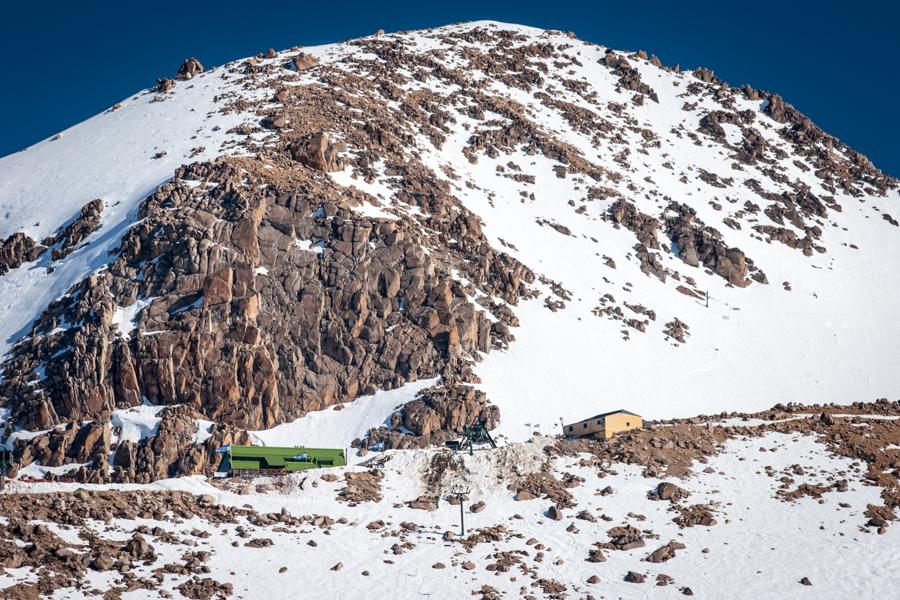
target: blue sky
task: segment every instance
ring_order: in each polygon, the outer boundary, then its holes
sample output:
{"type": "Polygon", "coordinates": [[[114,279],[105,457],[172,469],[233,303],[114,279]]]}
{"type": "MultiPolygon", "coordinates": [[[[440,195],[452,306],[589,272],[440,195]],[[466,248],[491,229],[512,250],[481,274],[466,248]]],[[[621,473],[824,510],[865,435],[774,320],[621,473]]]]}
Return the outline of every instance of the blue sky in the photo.
{"type": "Polygon", "coordinates": [[[16,2],[8,0],[0,13],[0,116],[0,156],[15,152],[89,117],[138,90],[152,85],[157,77],[173,74],[184,57],[197,56],[205,65],[216,65],[266,49],[325,43],[369,34],[380,28],[393,31],[478,19],[491,19],[576,32],[580,38],[625,50],[643,49],[657,54],[666,64],[680,63],[683,68],[706,66],[733,85],[747,84],[779,93],[825,129],[867,155],[884,171],[900,177],[900,67],[900,9],[885,1],[820,2],[770,2],[652,1],[630,2],[504,1],[390,2],[260,2],[204,1],[100,2],[16,2]]]}

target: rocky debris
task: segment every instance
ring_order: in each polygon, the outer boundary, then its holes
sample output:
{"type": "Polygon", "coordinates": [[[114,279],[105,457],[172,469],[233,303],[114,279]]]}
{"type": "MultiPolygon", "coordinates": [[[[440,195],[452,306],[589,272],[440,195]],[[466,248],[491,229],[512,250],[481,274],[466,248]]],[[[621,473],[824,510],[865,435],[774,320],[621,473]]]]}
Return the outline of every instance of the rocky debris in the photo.
{"type": "Polygon", "coordinates": [[[655,500],[660,500],[673,502],[687,497],[690,495],[687,491],[672,483],[668,482],[661,482],[655,489],[648,493],[648,498],[655,500]]]}
{"type": "Polygon", "coordinates": [[[672,541],[667,544],[655,550],[647,557],[646,561],[653,563],[658,563],[665,562],[672,558],[674,558],[678,549],[683,549],[687,546],[678,542],[672,541]]]}
{"type": "Polygon", "coordinates": [[[264,117],[259,124],[268,129],[281,129],[287,126],[288,122],[286,116],[283,114],[275,114],[264,117]]]}
{"type": "Polygon", "coordinates": [[[43,253],[46,248],[36,242],[27,235],[21,232],[16,232],[0,242],[0,276],[13,269],[17,268],[26,262],[30,262],[36,260],[43,253]]]}
{"type": "Polygon", "coordinates": [[[675,340],[679,343],[685,343],[688,336],[690,335],[689,331],[689,326],[677,318],[673,319],[665,324],[664,335],[675,340]]]}
{"type": "Polygon", "coordinates": [[[189,80],[200,73],[204,72],[204,67],[197,58],[191,57],[184,61],[179,68],[175,78],[182,80],[189,80]]]}
{"type": "Polygon", "coordinates": [[[183,597],[195,600],[201,600],[222,599],[230,597],[233,592],[233,586],[229,583],[220,583],[211,578],[200,578],[196,576],[176,587],[183,597]]]}
{"type": "Polygon", "coordinates": [[[802,577],[799,582],[803,585],[806,586],[812,586],[812,583],[808,577],[802,577]]]}
{"type": "Polygon", "coordinates": [[[637,256],[641,263],[641,270],[646,274],[651,274],[663,281],[666,281],[667,271],[662,265],[656,252],[650,252],[660,248],[656,233],[659,228],[659,221],[655,218],[638,211],[633,204],[619,198],[610,206],[609,214],[616,226],[623,226],[634,233],[639,242],[634,248],[637,256]]]}
{"type": "Polygon", "coordinates": [[[568,588],[562,583],[554,579],[541,578],[532,583],[532,587],[537,587],[541,589],[546,597],[551,598],[561,598],[565,597],[565,593],[568,588]]]}
{"type": "Polygon", "coordinates": [[[437,498],[432,496],[424,495],[406,503],[409,508],[421,510],[432,511],[436,510],[438,502],[437,498]]]}
{"type": "Polygon", "coordinates": [[[382,499],[381,490],[381,481],[384,475],[380,470],[374,469],[358,472],[347,472],[345,475],[346,487],[341,490],[338,494],[338,499],[353,504],[357,504],[363,502],[378,502],[382,499]]]}
{"type": "Polygon", "coordinates": [[[554,509],[571,508],[575,506],[571,494],[567,491],[565,482],[559,480],[550,472],[549,466],[537,472],[528,474],[517,486],[515,498],[517,501],[528,500],[543,497],[554,502],[554,509]]]}
{"type": "Polygon", "coordinates": [[[624,57],[617,54],[612,50],[608,49],[602,62],[619,76],[619,85],[624,89],[637,92],[642,95],[645,95],[655,102],[659,102],[657,95],[650,86],[642,82],[639,71],[630,65],[624,57]]]}
{"type": "Polygon", "coordinates": [[[628,571],[623,580],[630,583],[645,583],[645,575],[632,571],[628,571]]]}
{"type": "Polygon", "coordinates": [[[795,231],[782,227],[777,227],[766,225],[756,225],[753,229],[759,233],[765,235],[769,241],[776,241],[792,248],[801,250],[805,256],[812,256],[814,251],[824,252],[824,248],[816,245],[815,242],[817,234],[811,230],[802,238],[797,235],[795,231]]]}
{"type": "Polygon", "coordinates": [[[344,168],[344,163],[339,154],[346,149],[343,143],[332,143],[326,134],[320,132],[294,143],[290,148],[290,152],[295,160],[311,168],[324,172],[339,171],[344,168]]]}
{"type": "Polygon", "coordinates": [[[546,512],[546,516],[552,520],[559,521],[563,519],[563,515],[561,511],[557,507],[556,505],[551,505],[546,512]]]}
{"type": "Polygon", "coordinates": [[[605,562],[606,558],[601,548],[593,548],[589,550],[589,554],[586,560],[593,563],[601,562],[605,562]]]}
{"type": "Polygon", "coordinates": [[[343,563],[341,562],[339,562],[332,566],[330,570],[335,571],[340,571],[343,567],[343,563]]]}
{"type": "Polygon", "coordinates": [[[625,551],[645,546],[643,534],[640,530],[633,526],[629,525],[624,525],[611,528],[607,533],[611,539],[607,542],[594,544],[599,548],[614,550],[625,551]]]}
{"type": "MultiPolygon", "coordinates": [[[[33,581],[15,584],[4,589],[4,597],[19,598],[44,597],[59,589],[79,586],[85,579],[87,570],[114,571],[124,574],[140,566],[155,566],[159,559],[150,538],[170,544],[181,543],[177,537],[161,527],[138,526],[124,542],[96,535],[90,527],[90,523],[145,519],[175,523],[184,519],[199,518],[215,524],[236,523],[238,519],[257,518],[254,512],[244,509],[211,504],[202,497],[182,492],[154,491],[113,491],[80,489],[73,492],[0,495],[0,509],[5,518],[0,524],[0,563],[7,568],[27,567],[36,575],[33,581]],[[78,534],[83,543],[72,544],[54,533],[44,522],[55,523],[78,534]],[[2,542],[16,538],[20,543],[2,542]]],[[[211,579],[199,579],[195,576],[182,582],[179,589],[184,596],[191,598],[226,598],[232,593],[231,584],[221,584],[211,579]]],[[[181,565],[165,565],[157,567],[162,572],[189,575],[202,572],[203,552],[186,555],[185,564],[194,564],[197,570],[193,571],[181,565]]],[[[133,589],[158,590],[160,579],[142,578],[132,582],[133,589]]],[[[300,525],[304,520],[277,514],[268,516],[275,522],[281,521],[291,525],[300,525]]]]}
{"type": "Polygon", "coordinates": [[[486,504],[482,501],[477,501],[479,502],[473,503],[470,507],[470,511],[473,513],[480,513],[486,508],[486,504]]]}
{"type": "Polygon", "coordinates": [[[663,573],[661,573],[656,575],[656,585],[661,587],[669,585],[673,583],[674,579],[670,576],[663,573]]]}
{"type": "Polygon", "coordinates": [[[674,507],[679,514],[672,520],[682,528],[687,527],[691,527],[699,525],[708,527],[716,525],[717,521],[714,517],[713,512],[709,505],[701,504],[697,504],[686,507],[678,506],[674,507]]]}
{"type": "Polygon", "coordinates": [[[661,477],[664,473],[673,476],[686,476],[690,471],[695,461],[717,454],[721,447],[721,443],[729,437],[730,433],[725,427],[710,428],[698,426],[688,420],[680,420],[663,428],[655,427],[625,432],[603,442],[584,438],[577,440],[560,440],[553,446],[556,451],[565,454],[580,452],[592,455],[594,463],[598,466],[611,463],[637,464],[644,466],[644,477],[661,477]]]}
{"type": "Polygon", "coordinates": [[[319,65],[319,61],[315,57],[308,53],[300,52],[292,58],[288,66],[299,72],[305,71],[319,65]]]}

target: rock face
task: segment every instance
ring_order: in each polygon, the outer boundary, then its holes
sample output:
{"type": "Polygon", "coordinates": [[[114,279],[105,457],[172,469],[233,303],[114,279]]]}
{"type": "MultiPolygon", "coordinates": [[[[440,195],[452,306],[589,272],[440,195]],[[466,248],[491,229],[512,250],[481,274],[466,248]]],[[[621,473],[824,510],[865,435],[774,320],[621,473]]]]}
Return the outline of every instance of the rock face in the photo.
{"type": "Polygon", "coordinates": [[[55,262],[66,257],[83,241],[100,226],[101,215],[105,205],[103,199],[96,199],[85,205],[78,216],[69,224],[53,235],[43,240],[42,245],[52,248],[52,258],[55,262]]]}
{"type": "MultiPolygon", "coordinates": [[[[327,406],[425,377],[443,375],[463,382],[472,379],[467,355],[504,345],[511,339],[506,312],[494,324],[468,300],[468,292],[448,274],[453,267],[499,297],[515,302],[533,275],[521,265],[494,253],[483,239],[476,219],[464,210],[446,212],[432,224],[465,241],[459,250],[424,252],[429,243],[410,223],[362,218],[346,208],[336,185],[292,170],[290,182],[274,180],[247,161],[224,160],[187,167],[143,203],[140,224],[129,231],[111,268],[88,277],[44,312],[5,364],[0,392],[12,409],[15,421],[33,430],[89,419],[107,420],[110,410],[136,405],[144,398],[158,405],[183,404],[191,410],[166,413],[155,440],[138,446],[126,441],[114,449],[115,479],[142,480],[207,471],[215,460],[210,446],[191,446],[189,440],[196,428],[192,420],[197,416],[226,425],[215,442],[238,439],[230,426],[245,429],[265,428],[327,406]],[[153,299],[139,314],[135,336],[113,324],[117,309],[153,299]],[[216,188],[198,193],[187,181],[217,182],[216,188]],[[29,385],[37,368],[44,373],[41,387],[29,385]]],[[[481,394],[462,384],[434,389],[407,408],[403,420],[427,441],[440,431],[456,431],[482,417],[492,426],[499,416],[481,394]]],[[[75,222],[50,241],[64,254],[97,225],[102,202],[88,204],[75,222]]],[[[24,463],[45,456],[43,448],[19,450],[24,463]]],[[[65,456],[90,454],[91,449],[75,442],[65,456]]],[[[325,152],[320,167],[333,167],[334,153],[325,152]]],[[[317,148],[329,148],[323,136],[312,136],[317,148]]],[[[438,202],[452,201],[433,187],[438,202]]]]}
{"type": "Polygon", "coordinates": [[[677,251],[678,256],[687,264],[694,267],[702,265],[718,274],[737,287],[746,287],[750,282],[745,276],[751,263],[740,249],[726,246],[722,241],[719,232],[712,228],[705,226],[695,218],[696,212],[685,204],[673,204],[669,207],[675,214],[666,220],[666,231],[677,251]]]}
{"type": "Polygon", "coordinates": [[[344,150],[343,144],[330,142],[327,136],[323,133],[317,133],[295,143],[291,148],[291,153],[295,160],[309,167],[323,172],[338,171],[344,169],[344,164],[339,157],[339,153],[344,150]]]}
{"type": "Polygon", "coordinates": [[[11,235],[5,240],[0,243],[0,275],[6,274],[9,270],[14,269],[26,262],[34,261],[46,249],[24,233],[18,232],[11,235]]]}
{"type": "Polygon", "coordinates": [[[100,227],[101,216],[105,205],[103,199],[96,199],[83,206],[79,214],[68,223],[59,228],[55,233],[38,243],[22,232],[14,233],[0,243],[0,276],[18,267],[25,263],[37,260],[49,247],[51,251],[51,261],[58,261],[63,259],[74,251],[86,238],[100,227]]]}
{"type": "Polygon", "coordinates": [[[183,62],[178,71],[176,77],[183,80],[189,80],[198,74],[204,72],[204,67],[198,59],[191,57],[183,62]]]}

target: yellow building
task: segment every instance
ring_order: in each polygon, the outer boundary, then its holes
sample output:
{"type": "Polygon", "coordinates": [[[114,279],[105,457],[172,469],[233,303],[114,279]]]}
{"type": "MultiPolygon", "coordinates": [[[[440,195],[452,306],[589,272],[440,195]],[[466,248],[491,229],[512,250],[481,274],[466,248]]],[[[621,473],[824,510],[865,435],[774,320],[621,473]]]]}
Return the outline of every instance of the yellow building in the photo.
{"type": "Polygon", "coordinates": [[[618,433],[643,427],[643,420],[641,416],[626,410],[617,410],[611,412],[600,414],[585,420],[570,424],[564,426],[564,436],[569,437],[577,437],[592,436],[607,439],[618,433]]]}

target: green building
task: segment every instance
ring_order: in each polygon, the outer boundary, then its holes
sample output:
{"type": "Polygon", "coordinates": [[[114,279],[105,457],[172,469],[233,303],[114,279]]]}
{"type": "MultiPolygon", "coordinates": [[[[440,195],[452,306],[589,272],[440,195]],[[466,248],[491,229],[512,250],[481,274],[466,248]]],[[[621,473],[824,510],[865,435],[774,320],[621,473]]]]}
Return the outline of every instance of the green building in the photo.
{"type": "Polygon", "coordinates": [[[331,449],[296,447],[241,446],[230,445],[221,448],[216,452],[222,455],[222,460],[217,471],[217,476],[241,476],[274,475],[325,467],[346,466],[346,456],[343,449],[331,449]]]}

